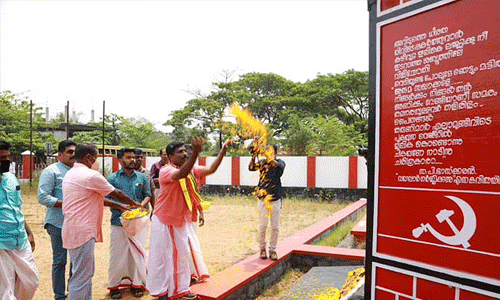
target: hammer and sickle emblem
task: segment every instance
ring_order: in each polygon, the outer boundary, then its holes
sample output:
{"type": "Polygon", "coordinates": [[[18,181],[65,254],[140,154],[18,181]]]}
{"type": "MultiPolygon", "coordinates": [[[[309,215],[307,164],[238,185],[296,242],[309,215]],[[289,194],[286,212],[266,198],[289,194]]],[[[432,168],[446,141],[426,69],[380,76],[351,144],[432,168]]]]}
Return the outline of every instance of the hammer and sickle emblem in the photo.
{"type": "Polygon", "coordinates": [[[462,212],[464,217],[464,221],[462,229],[459,231],[455,225],[449,218],[456,212],[452,210],[443,209],[435,216],[441,224],[445,220],[456,235],[450,236],[445,236],[436,231],[429,223],[420,225],[420,226],[412,230],[412,233],[415,238],[419,238],[422,233],[428,231],[436,238],[442,242],[451,245],[461,245],[465,248],[470,247],[469,240],[474,234],[476,229],[476,216],[474,211],[468,203],[458,197],[450,196],[444,196],[453,201],[458,205],[462,212]]]}

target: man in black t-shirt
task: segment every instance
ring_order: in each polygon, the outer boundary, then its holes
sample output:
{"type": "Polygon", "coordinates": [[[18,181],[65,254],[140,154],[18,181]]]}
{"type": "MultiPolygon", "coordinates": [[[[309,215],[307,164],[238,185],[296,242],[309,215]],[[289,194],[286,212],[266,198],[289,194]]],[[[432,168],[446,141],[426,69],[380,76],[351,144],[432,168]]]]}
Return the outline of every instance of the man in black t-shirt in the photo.
{"type": "Polygon", "coordinates": [[[270,145],[267,147],[272,147],[274,151],[271,157],[256,162],[257,152],[254,148],[251,148],[252,157],[249,166],[249,171],[260,171],[260,175],[257,194],[259,198],[257,207],[260,224],[259,227],[258,239],[260,250],[260,258],[267,259],[266,246],[266,235],[269,218],[271,221],[271,235],[269,245],[269,255],[272,260],[278,260],[276,249],[278,239],[280,214],[282,205],[283,191],[281,183],[281,178],[286,164],[283,160],[276,158],[277,149],[276,145],[270,145]]]}

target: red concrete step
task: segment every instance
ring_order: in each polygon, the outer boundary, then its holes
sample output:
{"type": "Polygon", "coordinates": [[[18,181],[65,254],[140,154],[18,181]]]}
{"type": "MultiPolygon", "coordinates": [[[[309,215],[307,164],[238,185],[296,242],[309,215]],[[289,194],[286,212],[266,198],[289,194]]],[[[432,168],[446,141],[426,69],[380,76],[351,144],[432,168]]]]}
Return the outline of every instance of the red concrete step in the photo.
{"type": "Polygon", "coordinates": [[[278,243],[277,252],[279,257],[278,261],[266,260],[260,259],[258,254],[253,255],[220,272],[213,275],[206,281],[192,286],[191,291],[197,294],[200,300],[220,300],[224,299],[253,280],[279,264],[279,262],[284,260],[294,254],[330,257],[363,261],[365,256],[365,250],[355,249],[349,249],[311,245],[309,243],[326,232],[338,223],[344,220],[352,214],[366,206],[366,200],[360,200],[322,220],[302,230],[278,243]]]}
{"type": "Polygon", "coordinates": [[[366,214],[352,229],[350,232],[354,237],[356,242],[359,243],[365,243],[366,241],[366,214]]]}

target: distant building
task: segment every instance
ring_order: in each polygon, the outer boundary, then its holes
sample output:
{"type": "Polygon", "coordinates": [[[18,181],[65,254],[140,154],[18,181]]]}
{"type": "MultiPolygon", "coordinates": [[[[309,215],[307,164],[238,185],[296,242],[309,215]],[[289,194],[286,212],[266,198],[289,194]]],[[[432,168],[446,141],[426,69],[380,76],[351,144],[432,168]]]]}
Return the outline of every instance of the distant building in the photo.
{"type": "MultiPolygon", "coordinates": [[[[67,132],[66,134],[67,127],[66,123],[60,123],[58,127],[47,127],[40,130],[48,134],[53,133],[55,139],[59,141],[67,139],[67,132]]],[[[76,132],[85,132],[98,131],[102,131],[102,127],[98,126],[83,124],[77,124],[69,123],[69,138],[71,139],[76,132]]],[[[107,133],[116,133],[116,128],[106,128],[105,131],[107,133]]]]}

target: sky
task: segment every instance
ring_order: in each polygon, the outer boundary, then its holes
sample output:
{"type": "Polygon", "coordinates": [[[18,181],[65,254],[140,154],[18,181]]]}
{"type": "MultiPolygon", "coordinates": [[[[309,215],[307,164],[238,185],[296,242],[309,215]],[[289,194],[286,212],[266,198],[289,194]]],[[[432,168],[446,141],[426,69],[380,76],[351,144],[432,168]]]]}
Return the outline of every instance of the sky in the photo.
{"type": "Polygon", "coordinates": [[[198,90],[207,95],[213,89],[212,83],[221,80],[222,71],[236,71],[236,75],[254,72],[277,74],[295,82],[303,82],[316,78],[317,74],[341,73],[349,69],[368,71],[368,13],[366,0],[280,1],[185,1],[181,0],[161,1],[76,1],[72,0],[58,1],[1,0],[0,5],[0,91],[8,90],[28,96],[38,107],[49,107],[49,115],[53,117],[64,110],[65,103],[70,102],[70,112],[81,113],[80,122],[90,121],[91,110],[95,110],[95,120],[102,116],[103,99],[106,103],[106,112],[134,118],[143,117],[154,123],[160,130],[169,131],[162,124],[169,119],[170,112],[183,108],[194,96],[187,91],[198,90]]]}

